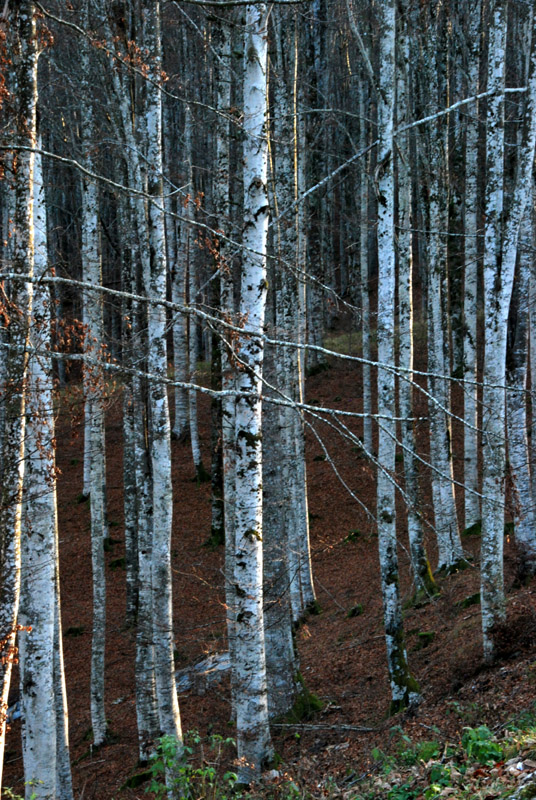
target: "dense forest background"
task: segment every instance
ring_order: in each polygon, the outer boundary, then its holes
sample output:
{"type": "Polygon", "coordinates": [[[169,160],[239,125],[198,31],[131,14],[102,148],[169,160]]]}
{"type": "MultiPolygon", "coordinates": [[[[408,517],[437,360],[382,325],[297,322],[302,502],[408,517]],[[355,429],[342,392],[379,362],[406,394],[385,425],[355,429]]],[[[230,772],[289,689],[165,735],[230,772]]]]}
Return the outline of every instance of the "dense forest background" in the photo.
{"type": "MultiPolygon", "coordinates": [[[[427,673],[413,674],[403,615],[445,615],[475,604],[481,623],[472,669],[499,669],[512,628],[523,631],[517,644],[524,653],[535,629],[530,587],[536,568],[532,369],[536,330],[532,306],[535,280],[534,163],[536,140],[536,13],[532,2],[497,0],[439,2],[332,0],[243,4],[242,0],[78,0],[70,2],[5,1],[0,26],[1,403],[0,612],[0,764],[15,706],[11,675],[17,666],[26,798],[74,798],[62,637],[63,511],[67,496],[79,496],[78,520],[91,530],[81,575],[91,568],[91,644],[85,652],[93,754],[109,747],[110,603],[116,613],[115,585],[124,577],[119,625],[129,632],[137,758],[142,765],[164,751],[162,779],[170,796],[181,796],[176,769],[185,746],[177,690],[177,541],[191,541],[184,522],[195,508],[203,522],[203,569],[219,558],[218,592],[226,623],[218,667],[227,664],[229,717],[236,734],[236,781],[241,787],[278,772],[273,742],[276,731],[321,708],[297,659],[319,610],[319,540],[310,508],[322,493],[340,544],[342,520],[355,516],[342,540],[366,553],[356,581],[373,581],[384,630],[373,648],[386,662],[390,698],[381,690],[383,714],[417,714],[427,696],[427,673]],[[308,479],[322,464],[322,490],[308,491],[308,479]],[[77,446],[67,442],[69,424],[83,433],[77,446]],[[57,461],[63,469],[58,524],[57,461]],[[122,509],[111,511],[117,481],[122,509]],[[507,617],[507,589],[518,593],[507,617]],[[200,497],[210,504],[210,522],[200,509],[200,497]],[[125,555],[109,560],[118,543],[125,555]]],[[[325,593],[342,612],[338,579],[325,593]]],[[[435,639],[432,629],[417,631],[422,649],[435,639]]],[[[364,607],[358,597],[348,618],[360,617],[364,607]]]]}

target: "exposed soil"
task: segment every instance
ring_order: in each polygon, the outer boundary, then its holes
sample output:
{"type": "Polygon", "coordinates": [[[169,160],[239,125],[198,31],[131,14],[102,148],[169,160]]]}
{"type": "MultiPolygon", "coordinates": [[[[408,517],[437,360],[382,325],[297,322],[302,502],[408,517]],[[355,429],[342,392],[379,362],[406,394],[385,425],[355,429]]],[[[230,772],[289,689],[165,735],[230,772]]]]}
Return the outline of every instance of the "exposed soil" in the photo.
{"type": "MultiPolygon", "coordinates": [[[[480,605],[456,605],[479,591],[478,555],[480,539],[476,536],[464,537],[464,547],[473,560],[468,570],[440,580],[441,596],[419,608],[410,607],[404,612],[410,665],[423,690],[423,703],[409,714],[387,719],[389,696],[382,623],[375,522],[359,504],[375,512],[374,484],[371,464],[355,446],[342,442],[327,425],[316,427],[341,473],[361,503],[351,498],[324,457],[318,441],[308,432],[308,480],[314,574],[321,614],[309,617],[297,635],[302,673],[308,688],[322,699],[325,707],[301,728],[274,728],[274,741],[286,772],[314,788],[330,774],[339,779],[349,771],[366,772],[373,746],[389,751],[393,725],[401,725],[412,738],[456,740],[463,725],[498,724],[529,706],[535,700],[534,639],[536,611],[534,584],[514,589],[515,547],[507,537],[506,558],[509,621],[500,632],[503,659],[492,670],[481,667],[480,605]],[[363,612],[351,618],[347,613],[360,603],[363,612]],[[425,646],[419,632],[433,632],[425,646]],[[344,726],[372,728],[364,733],[344,726]]],[[[125,572],[120,568],[107,570],[107,714],[111,731],[110,743],[95,752],[90,751],[89,674],[91,636],[91,593],[89,505],[78,500],[82,485],[82,441],[79,424],[64,401],[58,425],[59,507],[63,623],[75,797],[87,800],[148,797],[143,788],[121,789],[126,779],[138,770],[134,685],[134,640],[132,630],[125,629],[125,572]]],[[[205,654],[225,650],[222,550],[203,547],[210,533],[210,485],[193,483],[193,468],[188,443],[173,442],[175,500],[173,550],[175,631],[178,668],[193,663],[205,654]]],[[[107,554],[108,564],[124,555],[122,497],[121,402],[118,394],[107,411],[107,456],[110,535],[115,541],[107,554]]],[[[360,412],[360,368],[340,363],[307,380],[308,401],[360,412]]],[[[191,692],[180,696],[183,728],[230,735],[228,685],[224,684],[201,697],[191,692]]],[[[20,752],[20,723],[14,723],[8,737],[4,783],[22,792],[22,762],[20,752]]],[[[403,602],[411,599],[408,555],[403,532],[399,550],[403,602]]],[[[199,408],[204,445],[208,446],[209,409],[207,399],[200,395],[199,408]]],[[[434,546],[430,535],[429,554],[435,564],[434,546]]],[[[454,430],[454,453],[461,450],[454,430]]],[[[424,490],[424,509],[431,501],[424,490]]],[[[205,449],[205,464],[211,462],[205,449]]]]}

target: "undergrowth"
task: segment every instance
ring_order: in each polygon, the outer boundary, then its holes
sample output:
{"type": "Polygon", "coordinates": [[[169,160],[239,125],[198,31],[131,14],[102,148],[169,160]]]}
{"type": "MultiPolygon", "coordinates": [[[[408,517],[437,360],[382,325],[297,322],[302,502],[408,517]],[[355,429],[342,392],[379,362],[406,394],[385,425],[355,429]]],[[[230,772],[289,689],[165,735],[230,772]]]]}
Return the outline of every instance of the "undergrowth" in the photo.
{"type": "Polygon", "coordinates": [[[358,775],[349,763],[345,777],[328,776],[319,782],[304,781],[280,770],[265,784],[259,784],[247,791],[238,786],[236,772],[226,770],[226,764],[233,763],[235,741],[214,735],[203,741],[197,732],[188,733],[183,751],[179,752],[176,742],[168,736],[162,738],[150,765],[150,783],[146,788],[159,800],[168,796],[177,800],[297,800],[402,800],[440,800],[447,797],[453,800],[474,800],[536,797],[536,709],[536,705],[494,731],[485,725],[464,726],[458,742],[443,741],[437,728],[429,728],[436,738],[414,742],[399,725],[392,728],[387,752],[373,747],[368,772],[358,775]],[[523,778],[533,772],[535,779],[523,783],[523,778]]]}

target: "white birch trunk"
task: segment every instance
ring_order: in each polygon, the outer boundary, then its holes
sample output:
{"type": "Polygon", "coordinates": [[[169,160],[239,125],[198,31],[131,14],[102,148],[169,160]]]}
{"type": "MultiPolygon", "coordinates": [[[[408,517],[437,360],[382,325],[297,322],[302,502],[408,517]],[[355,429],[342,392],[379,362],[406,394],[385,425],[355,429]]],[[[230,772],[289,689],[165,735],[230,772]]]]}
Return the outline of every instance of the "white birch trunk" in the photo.
{"type": "MultiPolygon", "coordinates": [[[[93,622],[90,700],[94,747],[102,745],[106,737],[106,718],[104,704],[104,675],[106,608],[106,588],[104,542],[106,536],[105,503],[105,456],[103,390],[103,369],[96,364],[90,367],[86,365],[84,371],[85,417],[84,464],[89,461],[89,483],[84,486],[84,492],[90,494],[92,571],[93,591],[93,622]]],[[[81,256],[84,281],[98,288],[103,283],[99,248],[98,189],[95,183],[83,180],[82,191],[81,256]]],[[[98,291],[87,291],[83,296],[85,332],[85,353],[93,360],[97,361],[102,357],[103,335],[103,310],[102,293],[98,291]]],[[[85,42],[83,52],[84,83],[81,116],[82,146],[86,168],[93,170],[91,151],[93,144],[94,124],[89,81],[89,44],[85,42]]],[[[87,2],[85,8],[86,24],[89,18],[87,2]]]]}
{"type": "MultiPolygon", "coordinates": [[[[409,547],[416,595],[429,595],[437,592],[425,549],[421,517],[417,463],[415,456],[416,449],[413,405],[412,374],[414,361],[413,268],[411,221],[411,177],[409,169],[410,157],[409,132],[399,135],[397,142],[399,157],[397,161],[398,189],[398,231],[397,242],[398,264],[398,315],[399,337],[399,365],[403,371],[398,382],[399,415],[402,419],[401,432],[406,493],[411,503],[407,509],[409,547]]],[[[410,120],[411,99],[409,93],[410,50],[407,20],[400,20],[401,30],[399,34],[400,49],[399,60],[399,73],[397,77],[397,124],[400,128],[410,120]]],[[[407,3],[403,7],[407,14],[407,3]]]]}
{"type": "MultiPolygon", "coordinates": [[[[128,627],[134,627],[137,618],[138,604],[138,528],[139,508],[136,482],[135,439],[136,423],[133,385],[134,381],[133,376],[126,376],[123,392],[123,501],[126,563],[126,613],[125,622],[128,627]]],[[[126,199],[121,196],[118,200],[118,215],[120,229],[126,237],[127,230],[129,234],[126,240],[129,245],[122,251],[121,284],[123,292],[134,292],[136,287],[133,281],[134,270],[138,268],[137,251],[137,243],[126,199]]],[[[128,368],[134,366],[134,332],[136,325],[134,318],[134,303],[126,297],[122,302],[122,319],[121,342],[123,361],[128,368]]]]}
{"type": "Polygon", "coordinates": [[[509,336],[507,360],[507,422],[509,469],[513,488],[514,528],[518,554],[518,574],[522,580],[532,576],[536,570],[536,530],[530,478],[526,399],[528,368],[529,292],[532,259],[533,231],[533,214],[529,210],[524,218],[520,239],[520,249],[518,266],[513,291],[509,317],[509,336]]]}
{"type": "MultiPolygon", "coordinates": [[[[296,459],[294,409],[265,404],[263,408],[263,531],[265,641],[269,713],[271,717],[284,714],[292,707],[296,694],[296,666],[292,636],[292,621],[299,621],[305,610],[301,587],[301,570],[302,546],[298,519],[296,459]]],[[[272,17],[275,46],[273,106],[277,111],[273,119],[272,170],[271,184],[274,188],[274,205],[276,209],[289,207],[296,197],[297,131],[295,116],[295,78],[297,66],[295,44],[291,37],[294,27],[288,14],[280,8],[272,17]]],[[[298,283],[292,264],[298,265],[297,217],[296,213],[280,222],[274,232],[274,246],[278,259],[273,261],[275,300],[267,305],[273,310],[269,324],[277,339],[295,340],[298,336],[298,283]]],[[[276,384],[285,397],[297,400],[300,365],[298,351],[288,347],[271,347],[266,353],[264,372],[270,384],[276,384]]]]}
{"type": "Polygon", "coordinates": [[[494,659],[493,627],[505,617],[503,562],[503,541],[506,461],[505,454],[505,430],[506,400],[505,396],[507,324],[517,256],[520,227],[531,195],[533,166],[536,140],[536,15],[531,7],[532,16],[529,78],[523,116],[525,121],[511,203],[504,224],[504,102],[499,95],[504,91],[507,19],[505,0],[496,0],[492,8],[488,63],[488,89],[497,92],[488,100],[487,141],[486,215],[484,269],[485,342],[483,414],[483,455],[481,589],[484,659],[489,663],[494,659]]]}
{"type": "MultiPolygon", "coordinates": [[[[247,337],[241,342],[240,357],[246,366],[238,374],[237,387],[240,392],[253,393],[253,397],[237,396],[236,417],[235,574],[236,690],[237,737],[240,782],[247,783],[257,776],[272,754],[268,717],[263,612],[262,506],[261,383],[263,359],[263,340],[255,337],[247,337]]],[[[245,331],[262,335],[266,300],[266,247],[268,218],[267,177],[267,132],[266,127],[267,105],[267,10],[264,2],[254,6],[248,4],[246,13],[244,95],[244,245],[241,290],[241,313],[246,320],[245,331]]]]}
{"type": "MultiPolygon", "coordinates": [[[[21,509],[24,468],[25,404],[28,359],[27,353],[32,303],[32,285],[23,280],[33,274],[33,184],[34,154],[29,151],[20,151],[18,155],[15,194],[14,238],[12,269],[21,279],[13,281],[11,289],[11,301],[16,310],[6,328],[6,338],[10,349],[5,351],[6,373],[14,388],[5,402],[6,426],[4,434],[4,479],[2,487],[0,510],[0,783],[1,787],[5,742],[7,704],[15,649],[16,628],[20,594],[20,559],[21,509]]],[[[16,144],[28,147],[36,146],[37,65],[38,53],[33,1],[21,0],[15,12],[10,34],[18,39],[18,52],[15,57],[16,43],[10,52],[16,66],[17,90],[17,127],[15,137],[16,144]]]]}
{"type": "MultiPolygon", "coordinates": [[[[153,483],[152,510],[153,520],[152,563],[153,625],[157,701],[161,733],[183,741],[174,671],[174,645],[172,611],[171,561],[172,503],[170,425],[167,391],[162,379],[167,378],[166,313],[162,306],[151,304],[148,309],[148,371],[156,379],[149,382],[150,434],[150,448],[153,483]]],[[[151,57],[150,74],[152,81],[146,85],[145,123],[147,135],[148,193],[157,199],[158,204],[148,203],[148,216],[150,255],[150,272],[144,274],[145,290],[149,300],[161,300],[166,298],[166,257],[164,212],[159,207],[163,202],[162,165],[162,120],[161,93],[158,85],[161,81],[160,6],[158,0],[145,0],[142,4],[145,27],[145,44],[151,57]]]]}
{"type": "MultiPolygon", "coordinates": [[[[472,526],[480,519],[479,477],[478,472],[478,414],[477,359],[477,297],[479,257],[478,220],[478,176],[479,108],[478,101],[466,117],[465,174],[465,238],[464,305],[463,374],[464,382],[464,418],[468,425],[464,430],[464,440],[465,528],[472,526]]],[[[479,84],[480,28],[480,0],[474,0],[471,6],[467,43],[469,62],[467,72],[467,96],[477,95],[479,84]]]]}
{"type": "MultiPolygon", "coordinates": [[[[428,280],[428,370],[434,377],[429,377],[429,390],[432,397],[429,401],[430,429],[430,455],[432,467],[432,488],[435,528],[438,547],[438,570],[453,572],[463,561],[463,552],[459,533],[454,491],[451,437],[448,413],[450,406],[450,365],[448,345],[449,341],[447,271],[447,237],[440,234],[448,228],[447,160],[448,130],[444,117],[430,127],[428,142],[429,195],[429,232],[427,238],[428,280]]],[[[437,19],[431,19],[427,55],[427,64],[433,110],[441,107],[446,95],[444,38],[441,34],[444,23],[441,11],[437,5],[437,19]]]]}
{"type": "MultiPolygon", "coordinates": [[[[192,158],[192,129],[193,123],[191,109],[187,106],[185,110],[184,145],[184,159],[187,165],[188,189],[186,204],[182,214],[186,221],[181,224],[180,249],[180,257],[186,266],[186,271],[188,283],[188,296],[189,304],[195,308],[197,292],[197,255],[194,243],[195,236],[192,226],[188,221],[193,219],[193,211],[194,205],[192,196],[194,192],[192,158]]],[[[188,409],[190,440],[195,473],[195,477],[198,482],[203,482],[207,478],[202,461],[199,436],[197,409],[197,394],[196,390],[189,390],[188,395],[188,409]]],[[[198,340],[197,319],[195,315],[190,315],[188,319],[188,381],[195,384],[197,374],[198,348],[198,340]]]]}
{"type": "Polygon", "coordinates": [[[502,252],[502,220],[504,201],[504,117],[505,57],[507,21],[505,0],[495,0],[490,9],[491,17],[488,60],[488,90],[496,93],[488,99],[486,144],[487,156],[485,209],[484,296],[485,320],[485,357],[483,373],[483,444],[481,598],[484,657],[489,663],[493,658],[492,628],[496,623],[504,618],[505,610],[503,567],[504,488],[505,474],[505,439],[504,430],[505,402],[504,389],[494,387],[504,387],[506,346],[506,325],[505,312],[500,309],[500,264],[502,252]]]}
{"type": "MultiPolygon", "coordinates": [[[[21,593],[19,624],[32,630],[19,635],[21,697],[24,732],[23,745],[25,797],[52,800],[56,795],[56,713],[54,671],[56,593],[56,534],[57,522],[56,501],[53,384],[52,363],[46,355],[32,355],[29,365],[28,398],[26,413],[24,497],[22,522],[21,593]]],[[[34,273],[37,278],[45,275],[48,265],[46,233],[46,212],[40,155],[35,158],[33,187],[34,197],[33,219],[34,227],[34,273]]],[[[30,346],[42,351],[50,349],[51,306],[49,289],[39,285],[34,291],[30,346]]]]}
{"type": "MultiPolygon", "coordinates": [[[[397,711],[419,700],[419,688],[408,668],[403,628],[399,590],[396,526],[395,491],[394,481],[396,424],[390,418],[396,417],[395,398],[395,379],[392,371],[378,368],[378,413],[382,419],[379,429],[377,491],[377,517],[380,565],[387,657],[392,699],[391,710],[397,711]]],[[[379,272],[378,291],[378,363],[386,365],[395,365],[394,339],[395,329],[395,261],[393,136],[395,95],[395,0],[388,0],[377,10],[380,35],[378,109],[378,215],[377,238],[379,272]]]]}
{"type": "MultiPolygon", "coordinates": [[[[221,434],[223,485],[223,520],[225,551],[225,589],[227,634],[231,668],[231,717],[235,717],[235,672],[236,666],[235,643],[235,619],[236,615],[234,589],[235,538],[234,524],[235,504],[235,399],[231,396],[223,396],[221,402],[221,434]]],[[[229,121],[219,114],[216,123],[214,194],[214,210],[216,217],[216,228],[225,235],[230,234],[230,170],[229,121]]],[[[231,105],[231,31],[225,18],[215,21],[213,33],[214,46],[220,61],[215,66],[214,74],[217,108],[225,114],[229,113],[231,105]]],[[[228,261],[226,240],[222,238],[218,241],[219,301],[222,318],[229,320],[234,320],[234,308],[232,266],[228,261]]],[[[230,351],[231,343],[224,330],[220,332],[221,372],[221,389],[230,392],[235,386],[236,376],[230,351]]]]}
{"type": "MultiPolygon", "coordinates": [[[[133,382],[135,433],[135,469],[138,516],[138,621],[136,637],[135,673],[136,677],[136,710],[140,761],[147,761],[156,739],[162,732],[159,721],[156,694],[156,672],[155,640],[153,630],[155,615],[153,604],[153,524],[154,523],[152,457],[148,451],[150,437],[147,415],[147,395],[149,391],[135,375],[133,382]]],[[[110,60],[110,73],[122,133],[130,155],[126,161],[129,184],[139,190],[144,184],[129,101],[130,94],[123,84],[112,60],[110,60]]],[[[141,282],[145,287],[151,276],[151,251],[146,210],[143,199],[131,197],[131,221],[137,230],[140,245],[134,247],[132,254],[134,265],[141,267],[141,282]]],[[[148,325],[147,308],[139,309],[135,302],[133,310],[133,349],[147,352],[148,346],[146,336],[148,325]]],[[[111,42],[112,34],[104,16],[106,38],[111,42]]],[[[139,289],[134,273],[132,289],[138,294],[139,289]]],[[[167,524],[164,517],[162,524],[167,524]]]]}

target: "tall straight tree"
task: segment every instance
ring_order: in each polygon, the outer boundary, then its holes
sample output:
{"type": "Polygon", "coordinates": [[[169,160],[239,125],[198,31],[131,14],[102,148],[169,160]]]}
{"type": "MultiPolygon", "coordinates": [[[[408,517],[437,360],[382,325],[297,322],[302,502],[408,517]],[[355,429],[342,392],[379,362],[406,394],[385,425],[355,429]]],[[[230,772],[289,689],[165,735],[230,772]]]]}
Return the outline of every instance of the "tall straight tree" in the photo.
{"type": "MultiPolygon", "coordinates": [[[[65,701],[62,685],[63,663],[56,620],[58,611],[57,550],[57,522],[52,361],[48,353],[51,346],[51,305],[49,288],[44,284],[35,288],[33,300],[31,339],[32,354],[30,358],[26,432],[22,551],[21,564],[21,597],[19,623],[32,631],[20,634],[20,681],[24,732],[23,749],[26,797],[48,799],[53,797],[68,800],[72,797],[68,748],[62,747],[62,721],[58,711],[63,709],[65,701]]],[[[45,277],[48,267],[45,197],[42,176],[41,155],[36,155],[34,173],[34,272],[37,278],[45,277]]]]}
{"type": "Polygon", "coordinates": [[[419,700],[419,686],[409,672],[404,638],[399,586],[396,527],[395,488],[394,480],[396,428],[393,419],[396,415],[394,371],[389,366],[394,364],[395,308],[394,145],[393,135],[395,112],[396,71],[395,66],[396,18],[394,0],[389,0],[378,7],[379,49],[378,118],[378,169],[377,202],[378,214],[377,237],[378,261],[378,316],[377,329],[378,351],[378,404],[379,426],[377,492],[377,517],[380,567],[387,656],[392,699],[392,710],[398,710],[419,700]]]}
{"type": "MultiPolygon", "coordinates": [[[[315,597],[312,576],[307,507],[307,486],[304,453],[304,433],[302,417],[291,404],[279,408],[281,436],[282,478],[281,491],[285,494],[281,512],[285,519],[284,532],[287,542],[288,576],[293,620],[296,624],[314,603],[315,597]]],[[[298,55],[299,51],[297,25],[287,13],[282,19],[280,15],[274,15],[275,41],[274,116],[273,122],[275,159],[274,190],[276,209],[292,209],[298,190],[298,177],[302,155],[298,147],[298,55]]],[[[277,257],[276,292],[275,310],[277,338],[290,342],[300,342],[301,284],[299,277],[300,246],[297,208],[279,220],[274,234],[277,257]]],[[[277,366],[278,388],[292,404],[303,401],[303,365],[300,351],[290,346],[280,346],[276,360],[277,366]]]]}
{"type": "MultiPolygon", "coordinates": [[[[449,363],[447,259],[447,238],[441,233],[447,229],[448,191],[446,178],[448,130],[444,116],[430,123],[427,140],[428,196],[429,230],[427,235],[428,277],[428,360],[430,395],[430,454],[433,471],[431,475],[435,525],[438,547],[438,568],[453,572],[463,561],[463,552],[459,532],[454,492],[451,435],[448,416],[450,401],[449,363]]],[[[446,29],[445,9],[440,1],[429,4],[429,21],[425,51],[426,80],[430,90],[432,111],[441,110],[447,95],[445,37],[446,29]]]]}
{"type": "Polygon", "coordinates": [[[505,618],[505,603],[503,566],[506,447],[505,431],[506,399],[505,395],[508,318],[517,258],[520,229],[531,195],[536,138],[536,14],[531,6],[531,24],[527,29],[530,57],[528,88],[522,104],[523,126],[517,160],[515,178],[509,207],[505,209],[505,168],[504,99],[508,5],[506,0],[495,0],[490,9],[491,17],[488,51],[488,92],[493,92],[488,101],[486,147],[487,163],[485,207],[486,215],[484,263],[484,303],[485,311],[484,332],[485,344],[483,378],[483,447],[481,587],[484,658],[488,663],[494,659],[493,628],[505,618]]]}
{"type": "Polygon", "coordinates": [[[235,620],[235,679],[239,781],[246,783],[258,775],[273,753],[268,722],[268,715],[263,613],[262,502],[262,443],[261,426],[262,404],[263,333],[266,299],[266,247],[269,210],[267,192],[267,6],[263,3],[247,6],[244,48],[245,54],[244,93],[244,223],[240,313],[246,321],[240,347],[241,368],[238,376],[235,421],[236,468],[234,596],[235,620]]]}
{"type": "MultiPolygon", "coordinates": [[[[478,181],[479,169],[478,147],[479,139],[478,101],[474,109],[467,116],[465,150],[465,198],[464,219],[465,235],[464,250],[465,258],[464,281],[463,369],[464,385],[464,419],[468,424],[464,429],[464,440],[465,528],[472,526],[480,519],[480,509],[478,463],[478,406],[477,363],[477,295],[479,267],[478,181]]],[[[466,89],[468,98],[477,94],[479,85],[481,4],[479,0],[468,4],[467,47],[466,89]]]]}
{"type": "MultiPolygon", "coordinates": [[[[83,315],[85,326],[85,349],[88,359],[84,369],[85,419],[84,458],[84,492],[90,495],[93,591],[93,622],[90,701],[94,744],[99,747],[106,739],[106,719],[104,703],[104,679],[106,600],[104,541],[106,536],[105,503],[105,450],[103,388],[103,376],[100,364],[103,354],[103,313],[102,294],[98,290],[102,284],[102,272],[99,248],[99,194],[96,182],[84,180],[82,184],[81,248],[83,280],[98,289],[84,292],[83,315]]],[[[90,90],[90,43],[84,39],[82,43],[82,80],[81,129],[83,157],[86,168],[93,172],[94,124],[93,102],[90,90]]],[[[85,28],[89,29],[90,1],[85,0],[83,17],[85,28]]]]}
{"type": "Polygon", "coordinates": [[[171,558],[172,505],[170,421],[166,383],[167,373],[166,310],[158,301],[166,298],[166,284],[167,274],[163,193],[162,122],[160,3],[156,0],[143,0],[141,5],[144,27],[144,42],[149,58],[145,104],[145,129],[147,137],[147,158],[148,162],[147,187],[151,199],[147,205],[150,257],[149,271],[144,274],[145,293],[151,302],[148,309],[148,370],[151,377],[149,385],[150,435],[150,450],[153,484],[152,510],[153,515],[152,568],[153,612],[156,689],[161,732],[183,743],[174,670],[174,646],[172,613],[171,558]]]}
{"type": "Polygon", "coordinates": [[[20,561],[21,511],[24,465],[25,412],[28,360],[28,345],[32,304],[32,286],[26,279],[33,276],[34,245],[33,234],[33,187],[34,155],[32,151],[36,144],[37,77],[38,47],[34,3],[30,0],[22,0],[11,12],[10,25],[10,57],[13,64],[16,83],[16,126],[14,144],[23,148],[17,155],[17,169],[15,185],[15,238],[12,257],[12,271],[18,277],[12,282],[9,310],[9,325],[4,318],[6,352],[6,378],[10,388],[9,396],[5,398],[5,428],[2,439],[4,450],[4,477],[2,487],[0,510],[0,786],[2,781],[7,706],[13,662],[16,655],[15,645],[20,591],[20,561]]]}

